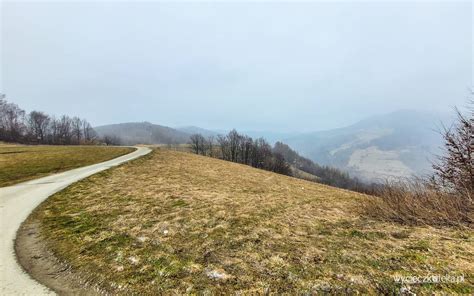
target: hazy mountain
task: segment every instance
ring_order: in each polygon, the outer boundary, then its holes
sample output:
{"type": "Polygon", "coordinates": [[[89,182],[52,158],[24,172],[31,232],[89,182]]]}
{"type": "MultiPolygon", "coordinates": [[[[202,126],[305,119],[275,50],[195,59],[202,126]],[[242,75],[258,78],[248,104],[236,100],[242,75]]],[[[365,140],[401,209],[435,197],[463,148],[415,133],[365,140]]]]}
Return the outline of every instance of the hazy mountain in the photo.
{"type": "Polygon", "coordinates": [[[283,141],[284,139],[297,136],[300,133],[290,132],[266,131],[245,130],[244,130],[243,129],[242,133],[247,135],[255,139],[255,138],[259,138],[261,137],[265,139],[271,144],[275,144],[275,142],[279,141],[283,141]]]}
{"type": "MultiPolygon", "coordinates": [[[[421,175],[431,172],[431,161],[438,152],[442,143],[440,135],[436,130],[442,119],[432,114],[409,110],[404,110],[369,118],[347,127],[331,130],[297,134],[293,133],[262,131],[240,131],[254,138],[263,137],[272,144],[281,140],[302,155],[321,165],[326,165],[346,170],[353,176],[357,176],[364,180],[376,181],[385,179],[389,177],[408,177],[414,175],[421,175]]],[[[140,123],[127,123],[102,126],[95,128],[99,135],[117,136],[122,139],[123,144],[155,144],[186,143],[191,134],[199,133],[206,137],[227,133],[227,131],[205,129],[194,126],[174,128],[144,122],[140,123]]]]}
{"type": "Polygon", "coordinates": [[[206,129],[195,126],[186,126],[184,127],[180,127],[174,128],[177,130],[186,133],[190,135],[195,134],[200,134],[204,136],[205,137],[213,136],[217,136],[219,134],[224,134],[222,133],[217,131],[211,130],[206,129]]]}
{"type": "Polygon", "coordinates": [[[434,115],[410,110],[403,110],[384,115],[373,117],[344,128],[318,132],[308,133],[285,139],[286,143],[303,155],[322,165],[328,165],[347,170],[352,175],[367,180],[380,180],[390,177],[406,177],[414,175],[422,175],[431,172],[431,162],[434,154],[438,154],[441,143],[441,136],[435,131],[439,127],[440,119],[434,115]]]}
{"type": "MultiPolygon", "coordinates": [[[[237,130],[241,133],[251,137],[255,139],[261,137],[265,139],[270,143],[273,144],[278,141],[282,141],[283,139],[296,136],[299,133],[285,132],[271,131],[245,130],[237,130]]],[[[206,137],[211,136],[223,135],[227,134],[230,130],[225,130],[219,129],[211,130],[202,128],[195,126],[187,126],[183,127],[178,127],[174,129],[190,134],[200,134],[206,137]]]]}
{"type": "Polygon", "coordinates": [[[125,123],[106,125],[93,128],[101,136],[116,136],[120,138],[123,144],[127,145],[142,144],[173,144],[186,143],[189,138],[189,134],[169,127],[154,124],[147,122],[141,122],[137,123],[125,123]]]}

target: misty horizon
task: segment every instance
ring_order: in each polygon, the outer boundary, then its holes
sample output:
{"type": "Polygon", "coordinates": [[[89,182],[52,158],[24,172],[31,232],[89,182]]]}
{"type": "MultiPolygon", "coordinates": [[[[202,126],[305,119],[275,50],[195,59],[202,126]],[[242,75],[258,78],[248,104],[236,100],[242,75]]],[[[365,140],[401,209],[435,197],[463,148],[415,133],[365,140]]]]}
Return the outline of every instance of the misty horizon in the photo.
{"type": "Polygon", "coordinates": [[[222,128],[218,126],[216,127],[212,127],[200,126],[192,123],[176,126],[170,125],[157,121],[146,120],[125,122],[112,122],[99,125],[92,125],[96,127],[114,125],[128,123],[147,123],[164,126],[176,129],[195,128],[199,128],[219,133],[225,134],[233,129],[244,132],[263,132],[287,134],[293,135],[332,130],[349,127],[357,124],[362,121],[386,117],[399,113],[414,113],[423,114],[432,117],[435,124],[440,124],[433,129],[440,128],[442,123],[449,126],[454,118],[453,112],[454,106],[449,111],[436,113],[423,110],[409,109],[399,109],[391,112],[379,114],[375,114],[344,125],[331,127],[324,129],[318,129],[317,127],[313,129],[296,129],[292,130],[270,129],[261,129],[257,127],[246,129],[236,127],[222,128]]]}
{"type": "Polygon", "coordinates": [[[249,3],[150,3],[109,2],[65,3],[51,2],[31,3],[6,1],[2,8],[2,78],[0,82],[0,92],[7,94],[7,98],[27,110],[38,110],[57,115],[74,114],[87,119],[95,126],[127,122],[148,122],[172,127],[193,126],[215,130],[258,130],[288,132],[307,132],[345,127],[370,117],[407,109],[432,113],[442,117],[456,106],[463,107],[467,101],[472,80],[472,6],[471,2],[361,3],[249,3]]]}

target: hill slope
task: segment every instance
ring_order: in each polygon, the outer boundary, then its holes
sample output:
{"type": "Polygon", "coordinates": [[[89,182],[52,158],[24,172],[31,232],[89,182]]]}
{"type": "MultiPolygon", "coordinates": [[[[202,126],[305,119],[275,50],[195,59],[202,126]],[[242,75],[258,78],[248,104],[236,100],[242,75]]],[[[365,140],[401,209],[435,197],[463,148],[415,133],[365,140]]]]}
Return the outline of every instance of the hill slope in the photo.
{"type": "Polygon", "coordinates": [[[177,130],[191,135],[194,134],[200,134],[205,137],[207,137],[211,136],[215,137],[220,134],[219,132],[202,128],[195,126],[186,126],[184,127],[180,127],[174,128],[177,130]]]}
{"type": "MultiPolygon", "coordinates": [[[[160,149],[143,158],[80,182],[51,197],[35,211],[30,223],[40,223],[43,236],[56,254],[71,265],[74,270],[112,294],[182,294],[186,293],[231,294],[237,291],[248,294],[281,293],[346,293],[397,294],[402,285],[394,280],[395,275],[458,274],[473,274],[471,259],[474,255],[473,230],[439,230],[423,227],[406,227],[371,220],[360,215],[359,210],[367,196],[272,173],[247,166],[192,154],[164,150],[160,149]]],[[[472,278],[467,278],[465,284],[417,285],[412,287],[415,292],[431,293],[441,290],[447,292],[472,291],[472,278]]]]}
{"type": "Polygon", "coordinates": [[[93,129],[101,136],[115,136],[120,138],[123,144],[127,145],[144,144],[176,144],[187,143],[190,134],[168,127],[154,124],[147,122],[141,122],[139,123],[126,123],[107,125],[96,127],[93,129]]]}
{"type": "Polygon", "coordinates": [[[438,152],[438,148],[441,144],[441,138],[434,130],[440,122],[435,116],[415,111],[399,111],[390,114],[373,117],[359,122],[349,127],[332,130],[311,133],[285,139],[284,142],[288,144],[303,155],[322,165],[329,165],[349,171],[353,175],[368,180],[374,180],[389,177],[406,177],[416,174],[424,174],[430,172],[430,159],[438,152]]]}

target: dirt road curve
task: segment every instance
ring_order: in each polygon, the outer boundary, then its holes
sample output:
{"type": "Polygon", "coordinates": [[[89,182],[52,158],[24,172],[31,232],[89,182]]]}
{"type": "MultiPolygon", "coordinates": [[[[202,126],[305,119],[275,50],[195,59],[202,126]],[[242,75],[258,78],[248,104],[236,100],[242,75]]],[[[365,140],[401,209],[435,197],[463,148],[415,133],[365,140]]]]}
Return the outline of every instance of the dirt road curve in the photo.
{"type": "Polygon", "coordinates": [[[17,231],[22,223],[32,211],[36,207],[48,197],[75,182],[94,174],[125,162],[147,154],[152,151],[149,148],[139,147],[136,151],[109,161],[49,176],[8,187],[0,188],[0,295],[51,295],[55,293],[35,281],[24,272],[17,262],[14,252],[14,242],[17,231]]]}

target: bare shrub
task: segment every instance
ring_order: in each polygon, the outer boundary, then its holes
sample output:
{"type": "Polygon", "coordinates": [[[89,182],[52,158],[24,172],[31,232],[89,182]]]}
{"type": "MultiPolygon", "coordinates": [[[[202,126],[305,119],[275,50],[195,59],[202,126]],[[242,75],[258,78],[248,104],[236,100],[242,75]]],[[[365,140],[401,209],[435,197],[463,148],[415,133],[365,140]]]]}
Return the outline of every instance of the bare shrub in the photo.
{"type": "Polygon", "coordinates": [[[428,183],[422,180],[417,180],[413,181],[408,181],[388,182],[377,190],[377,196],[371,196],[368,200],[365,209],[366,214],[370,216],[381,220],[398,222],[403,224],[412,225],[455,226],[465,225],[472,226],[474,219],[474,210],[472,198],[464,196],[457,192],[442,191],[428,183]]]}
{"type": "Polygon", "coordinates": [[[445,155],[438,156],[438,161],[433,164],[434,174],[428,181],[420,180],[396,182],[390,182],[378,188],[375,193],[376,197],[370,198],[365,209],[368,215],[385,220],[395,221],[406,224],[453,225],[467,224],[472,225],[473,221],[474,169],[474,113],[473,102],[471,101],[470,113],[464,115],[456,108],[456,122],[449,128],[444,127],[443,133],[445,155]]]}
{"type": "Polygon", "coordinates": [[[438,161],[432,165],[435,172],[432,181],[443,189],[457,192],[463,195],[472,195],[474,191],[474,111],[469,112],[469,115],[464,115],[457,109],[455,109],[457,118],[456,122],[449,128],[444,127],[442,134],[444,141],[444,146],[445,154],[438,157],[438,161]]]}
{"type": "Polygon", "coordinates": [[[122,139],[121,141],[120,137],[113,135],[105,135],[102,137],[102,141],[105,145],[110,146],[120,146],[122,143],[122,139]]]}

